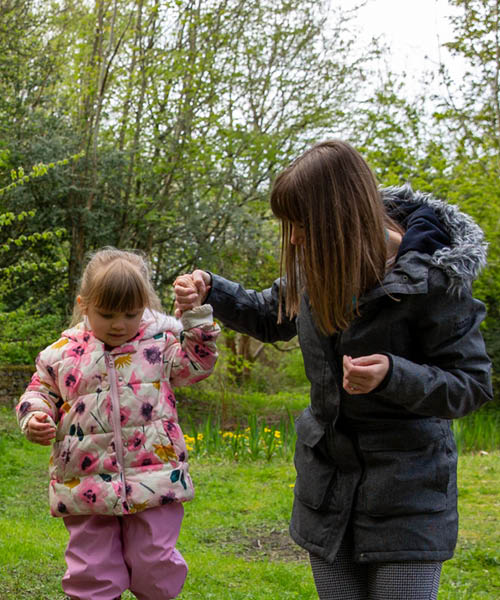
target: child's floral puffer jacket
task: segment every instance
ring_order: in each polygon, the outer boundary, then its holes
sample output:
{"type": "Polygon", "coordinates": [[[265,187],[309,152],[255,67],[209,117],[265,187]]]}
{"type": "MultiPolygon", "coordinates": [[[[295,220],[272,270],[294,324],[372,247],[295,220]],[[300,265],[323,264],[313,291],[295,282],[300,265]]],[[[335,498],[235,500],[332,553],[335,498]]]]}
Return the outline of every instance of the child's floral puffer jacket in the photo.
{"type": "Polygon", "coordinates": [[[183,434],[178,424],[175,398],[171,387],[192,384],[208,376],[213,370],[217,356],[215,342],[220,330],[213,321],[211,306],[205,305],[183,313],[181,322],[156,312],[146,310],[138,333],[134,339],[121,346],[108,350],[83,323],[64,332],[59,340],[40,353],[36,364],[37,370],[17,406],[19,424],[24,431],[29,419],[36,411],[46,413],[58,427],[50,461],[50,505],[53,516],[93,514],[122,515],[173,502],[183,502],[193,498],[193,484],[188,472],[187,453],[183,434]]]}

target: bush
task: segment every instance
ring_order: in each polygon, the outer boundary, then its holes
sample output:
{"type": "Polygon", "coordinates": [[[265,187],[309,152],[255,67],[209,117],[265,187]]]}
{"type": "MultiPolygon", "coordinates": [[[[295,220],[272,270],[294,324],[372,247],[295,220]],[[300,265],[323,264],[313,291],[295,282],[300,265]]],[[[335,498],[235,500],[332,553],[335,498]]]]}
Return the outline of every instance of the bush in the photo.
{"type": "Polygon", "coordinates": [[[0,365],[29,365],[33,364],[38,353],[52,342],[58,339],[66,324],[62,315],[56,312],[44,314],[37,313],[31,314],[25,307],[9,312],[0,312],[0,365]]]}

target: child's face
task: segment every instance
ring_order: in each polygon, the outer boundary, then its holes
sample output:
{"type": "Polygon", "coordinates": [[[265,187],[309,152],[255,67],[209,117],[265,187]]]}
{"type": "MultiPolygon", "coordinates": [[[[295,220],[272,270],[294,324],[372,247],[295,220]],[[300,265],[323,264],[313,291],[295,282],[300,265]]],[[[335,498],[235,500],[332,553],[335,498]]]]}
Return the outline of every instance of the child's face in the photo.
{"type": "Polygon", "coordinates": [[[90,304],[85,314],[89,321],[90,327],[97,338],[106,344],[112,347],[118,346],[126,342],[132,338],[137,334],[144,309],[142,308],[129,312],[110,312],[104,311],[90,304]]]}

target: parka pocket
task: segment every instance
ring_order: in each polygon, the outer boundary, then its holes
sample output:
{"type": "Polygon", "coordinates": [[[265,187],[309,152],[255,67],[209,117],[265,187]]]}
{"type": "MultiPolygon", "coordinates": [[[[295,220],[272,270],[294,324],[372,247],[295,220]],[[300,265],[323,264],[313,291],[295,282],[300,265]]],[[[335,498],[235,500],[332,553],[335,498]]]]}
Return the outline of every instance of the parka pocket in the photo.
{"type": "Polygon", "coordinates": [[[297,475],[294,492],[298,500],[307,507],[318,511],[335,510],[335,486],[338,476],[338,469],[329,458],[325,452],[325,431],[323,427],[313,416],[310,409],[306,409],[298,418],[295,423],[296,427],[297,437],[294,459],[297,475]]]}
{"type": "Polygon", "coordinates": [[[52,455],[55,477],[60,482],[64,482],[69,475],[70,479],[73,475],[70,463],[74,453],[74,449],[77,444],[77,440],[72,436],[66,435],[62,440],[53,444],[52,455]]]}
{"type": "Polygon", "coordinates": [[[51,479],[55,479],[58,481],[63,481],[63,475],[61,459],[60,457],[63,443],[62,441],[55,441],[52,446],[51,456],[49,466],[49,471],[51,479]]]}
{"type": "Polygon", "coordinates": [[[442,424],[417,421],[412,423],[400,422],[391,429],[359,433],[358,441],[365,463],[365,476],[359,488],[358,501],[358,511],[374,516],[390,516],[440,512],[447,508],[447,492],[450,474],[450,450],[447,443],[448,433],[442,424]]]}
{"type": "Polygon", "coordinates": [[[108,455],[105,449],[113,447],[112,442],[113,437],[111,433],[96,434],[82,435],[67,435],[60,441],[55,443],[52,452],[53,465],[55,478],[60,482],[64,482],[79,479],[91,474],[102,473],[108,470],[105,459],[108,455]]]}

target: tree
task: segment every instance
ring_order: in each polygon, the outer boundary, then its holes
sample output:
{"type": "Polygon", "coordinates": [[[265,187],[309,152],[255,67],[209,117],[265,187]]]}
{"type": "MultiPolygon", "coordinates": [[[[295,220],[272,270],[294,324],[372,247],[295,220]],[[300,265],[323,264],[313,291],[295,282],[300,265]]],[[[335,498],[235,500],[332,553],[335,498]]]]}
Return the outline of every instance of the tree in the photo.
{"type": "Polygon", "coordinates": [[[450,0],[450,4],[460,9],[460,13],[452,18],[455,36],[454,40],[446,44],[452,54],[462,59],[466,65],[463,79],[457,82],[452,80],[443,65],[442,72],[447,91],[447,97],[443,99],[434,117],[445,130],[450,142],[447,147],[450,167],[449,174],[452,184],[449,191],[450,200],[457,203],[477,220],[484,230],[489,244],[489,267],[479,281],[476,288],[478,294],[488,305],[490,317],[497,320],[500,315],[500,228],[500,189],[498,185],[500,173],[500,0],[450,0]]]}
{"type": "MultiPolygon", "coordinates": [[[[350,57],[352,40],[346,18],[340,13],[328,14],[325,3],[311,0],[133,0],[56,1],[47,6],[20,0],[21,4],[30,6],[29,20],[40,24],[39,39],[51,41],[44,46],[33,46],[35,53],[44,51],[51,68],[50,86],[44,86],[46,102],[35,105],[23,131],[7,148],[21,165],[56,158],[84,150],[86,155],[69,173],[55,174],[42,185],[29,190],[39,205],[37,214],[40,219],[56,219],[68,232],[68,302],[73,298],[85,252],[106,243],[140,248],[152,255],[157,285],[164,288],[178,273],[199,264],[257,279],[262,268],[266,279],[276,261],[278,234],[270,218],[267,200],[269,184],[276,171],[319,135],[340,135],[352,125],[365,56],[350,57]]],[[[29,210],[30,196],[16,198],[18,210],[29,210]]],[[[26,86],[24,72],[19,74],[19,86],[26,86]]]]}

